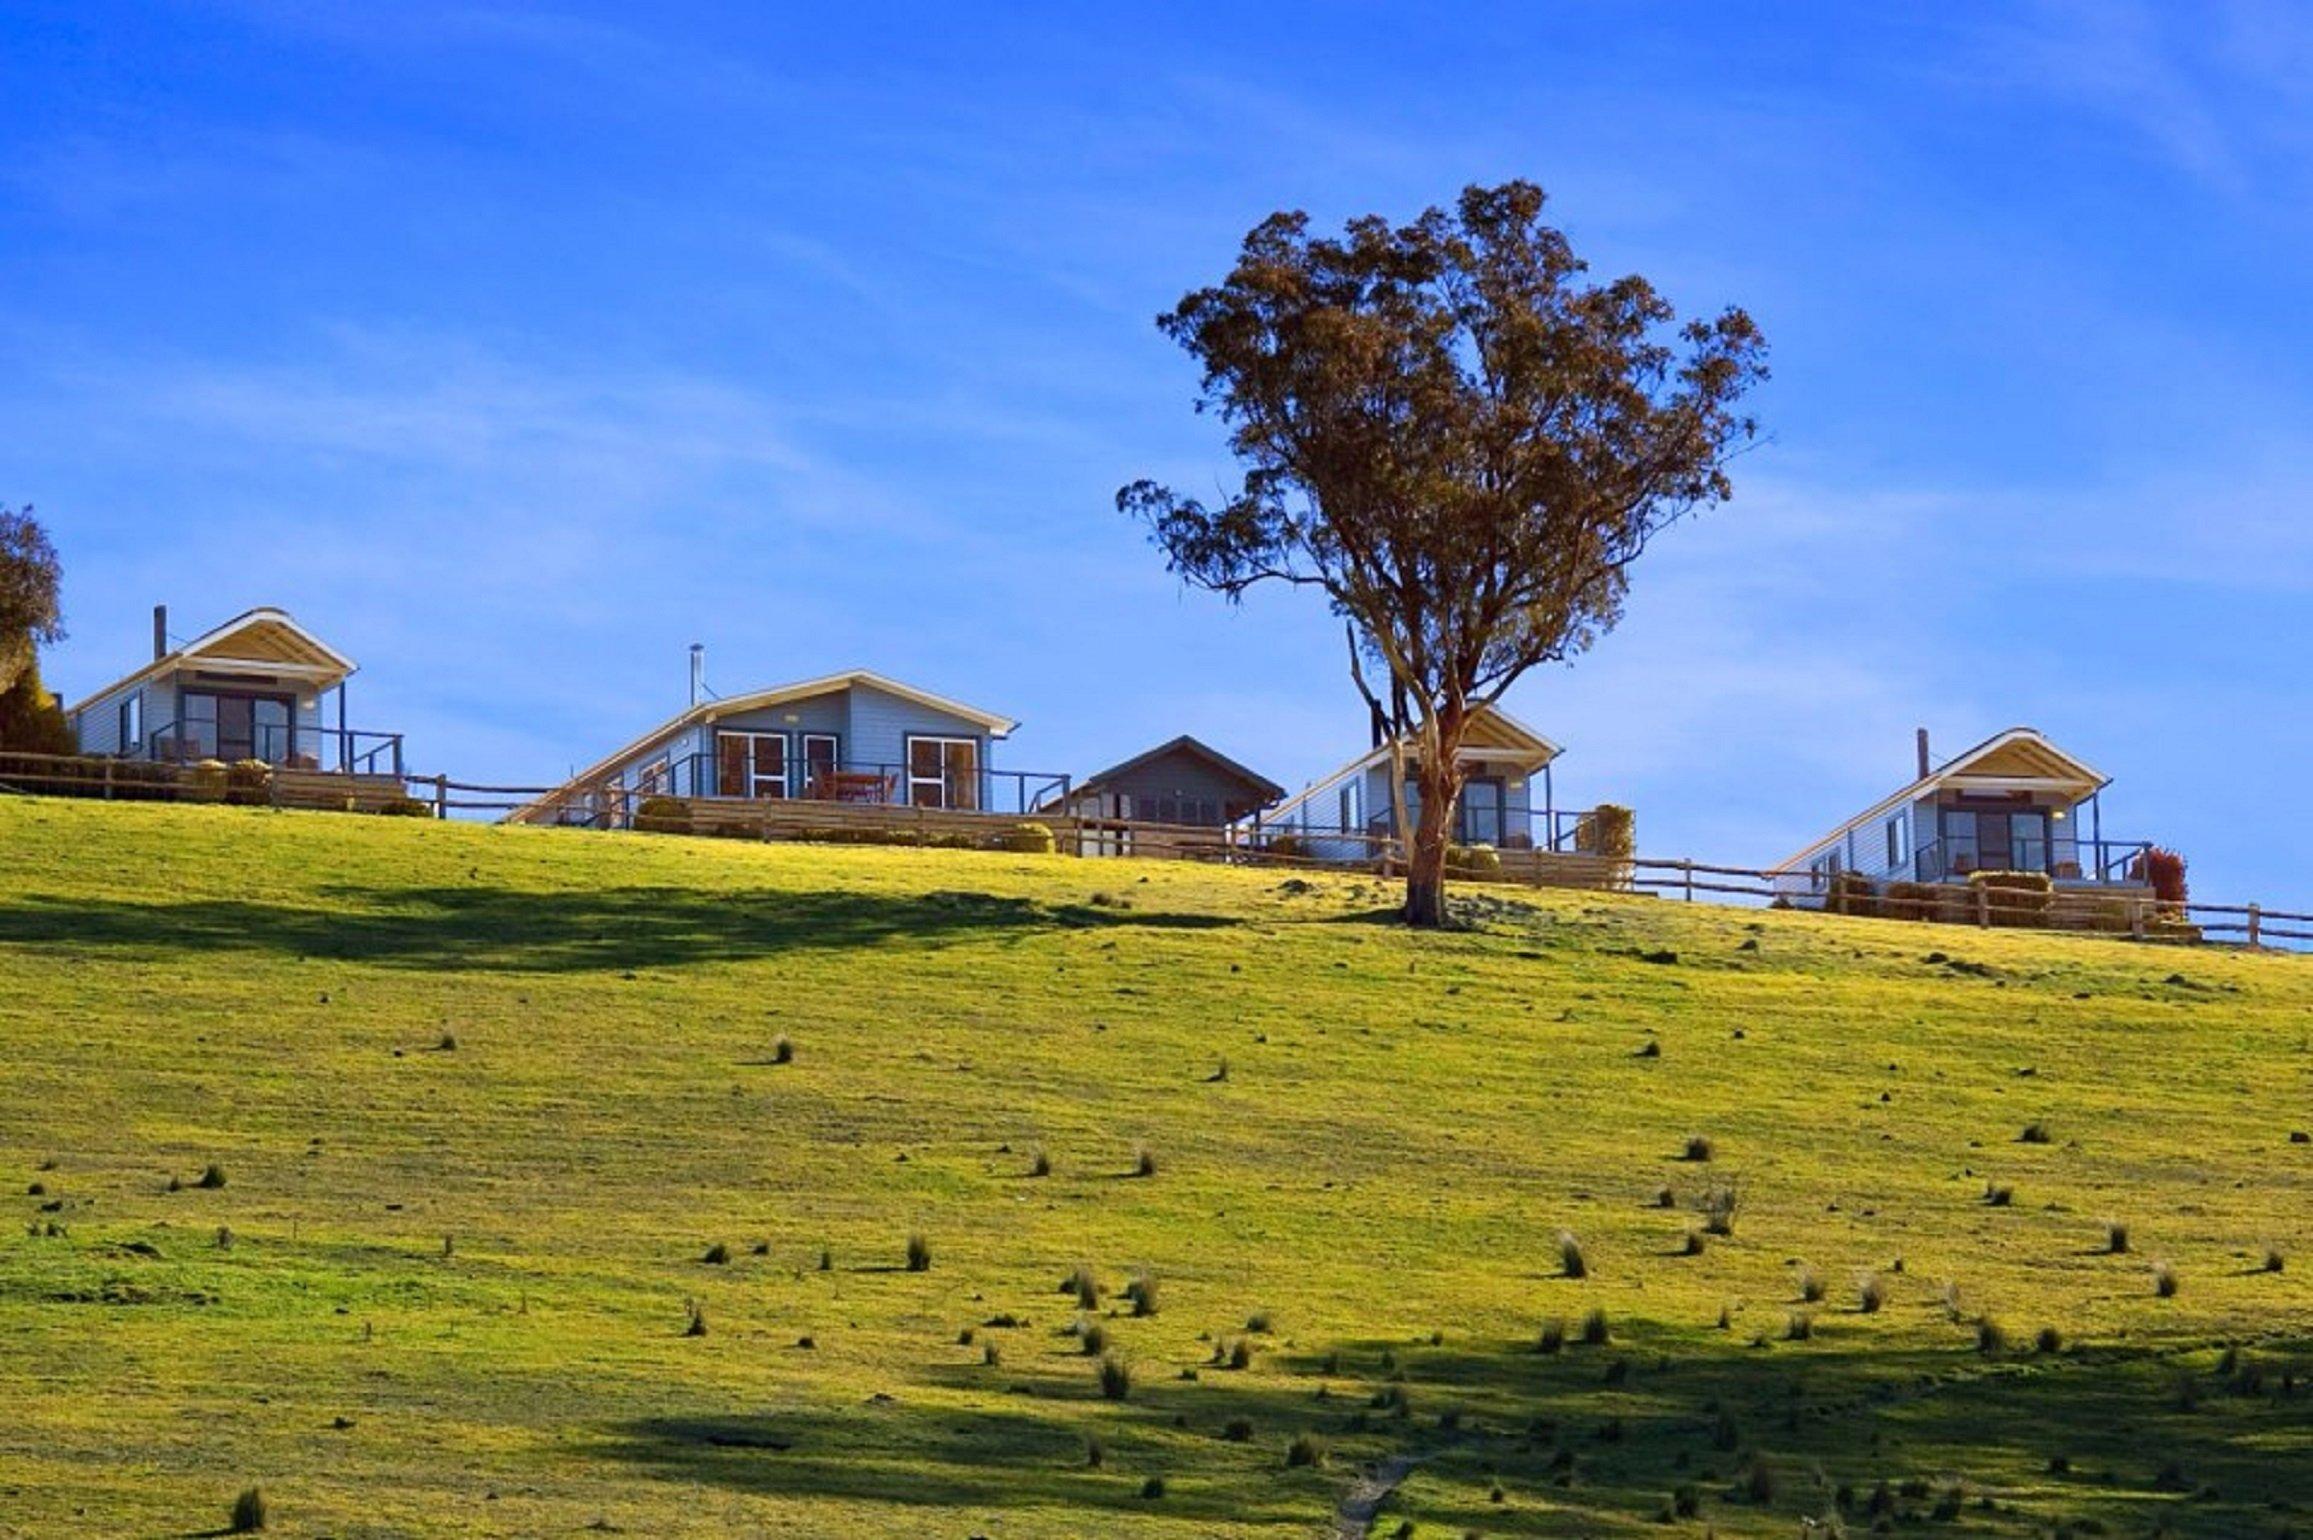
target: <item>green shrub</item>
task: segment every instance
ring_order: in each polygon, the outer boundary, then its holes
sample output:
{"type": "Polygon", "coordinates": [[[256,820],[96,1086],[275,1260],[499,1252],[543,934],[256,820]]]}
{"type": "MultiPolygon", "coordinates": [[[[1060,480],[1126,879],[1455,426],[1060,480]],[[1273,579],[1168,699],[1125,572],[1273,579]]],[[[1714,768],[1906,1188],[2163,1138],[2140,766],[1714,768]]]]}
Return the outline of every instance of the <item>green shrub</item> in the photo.
{"type": "Polygon", "coordinates": [[[1995,926],[2023,928],[2045,927],[2054,899],[2053,880],[2048,874],[2040,872],[1982,871],[1969,874],[1968,887],[1979,914],[1995,926]]]}
{"type": "Polygon", "coordinates": [[[1053,854],[1056,849],[1055,837],[1050,827],[1042,823],[1026,822],[1017,825],[998,836],[995,842],[996,848],[1014,853],[1029,854],[1053,854]]]}
{"type": "Polygon", "coordinates": [[[1120,1401],[1128,1399],[1131,1393],[1132,1377],[1130,1367],[1119,1357],[1111,1355],[1102,1359],[1098,1371],[1098,1382],[1102,1396],[1107,1400],[1120,1401]]]}
{"type": "Polygon", "coordinates": [[[1322,1443],[1312,1435],[1304,1433],[1295,1437],[1288,1446],[1285,1463],[1290,1467],[1322,1467],[1326,1460],[1326,1450],[1322,1443]]]}
{"type": "Polygon", "coordinates": [[[1595,1346],[1608,1344],[1611,1337],[1609,1321],[1604,1309],[1594,1307],[1585,1314],[1581,1324],[1581,1339],[1584,1344],[1595,1346]]]}
{"type": "Polygon", "coordinates": [[[693,828],[693,811],[688,801],[670,796],[654,795],[641,800],[635,811],[632,828],[641,832],[671,834],[690,834],[693,828]]]}

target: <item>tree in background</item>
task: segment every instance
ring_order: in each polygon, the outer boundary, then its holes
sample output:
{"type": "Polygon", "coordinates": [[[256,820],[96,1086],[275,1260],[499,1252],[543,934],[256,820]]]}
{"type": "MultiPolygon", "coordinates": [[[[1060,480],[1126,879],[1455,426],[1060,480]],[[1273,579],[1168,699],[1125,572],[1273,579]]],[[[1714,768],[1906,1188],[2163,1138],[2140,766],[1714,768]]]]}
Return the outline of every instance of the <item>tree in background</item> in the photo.
{"type": "Polygon", "coordinates": [[[60,598],[60,569],[55,550],[29,506],[17,511],[0,505],[0,692],[12,687],[20,674],[32,666],[37,646],[58,641],[64,636],[60,598]]]}
{"type": "Polygon", "coordinates": [[[73,746],[68,726],[56,698],[42,686],[37,666],[36,648],[63,638],[59,594],[60,570],[54,548],[28,506],[17,512],[0,505],[0,748],[43,753],[69,753],[73,746]]]}
{"type": "Polygon", "coordinates": [[[1735,403],[1766,374],[1763,336],[1740,308],[1677,327],[1672,307],[1637,275],[1594,285],[1562,232],[1541,223],[1542,189],[1516,181],[1465,189],[1453,214],[1434,208],[1404,227],[1371,216],[1350,222],[1342,238],[1311,237],[1305,214],[1278,213],[1253,230],[1224,282],[1189,294],[1157,324],[1204,366],[1199,407],[1219,414],[1245,471],[1237,493],[1213,507],[1143,480],[1120,490],[1118,508],[1146,523],[1174,573],[1234,600],[1267,580],[1319,588],[1350,627],[1352,678],[1395,737],[1417,745],[1419,806],[1408,867],[1407,920],[1442,924],[1445,865],[1462,776],[1456,757],[1469,718],[1536,665],[1581,654],[1621,618],[1630,567],[1661,528],[1732,493],[1726,462],[1757,430],[1735,403]],[[1367,684],[1361,660],[1387,673],[1387,703],[1367,684]]]}

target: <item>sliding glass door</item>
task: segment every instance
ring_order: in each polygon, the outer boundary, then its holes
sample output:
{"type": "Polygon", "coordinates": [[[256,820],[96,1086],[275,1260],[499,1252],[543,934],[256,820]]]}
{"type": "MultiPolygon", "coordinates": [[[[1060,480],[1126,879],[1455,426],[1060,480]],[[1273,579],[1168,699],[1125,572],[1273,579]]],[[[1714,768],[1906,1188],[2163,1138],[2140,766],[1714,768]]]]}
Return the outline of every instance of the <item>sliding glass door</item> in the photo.
{"type": "Polygon", "coordinates": [[[717,796],[756,799],[783,799],[791,795],[788,772],[787,739],[785,734],[726,731],[716,733],[717,796]]]}
{"type": "Polygon", "coordinates": [[[293,702],[290,697],[205,691],[186,691],[181,698],[179,736],[196,757],[233,761],[256,759],[275,764],[288,764],[296,749],[293,702]]]}
{"type": "Polygon", "coordinates": [[[977,739],[911,736],[907,741],[908,801],[915,806],[976,811],[981,805],[977,739]]]}

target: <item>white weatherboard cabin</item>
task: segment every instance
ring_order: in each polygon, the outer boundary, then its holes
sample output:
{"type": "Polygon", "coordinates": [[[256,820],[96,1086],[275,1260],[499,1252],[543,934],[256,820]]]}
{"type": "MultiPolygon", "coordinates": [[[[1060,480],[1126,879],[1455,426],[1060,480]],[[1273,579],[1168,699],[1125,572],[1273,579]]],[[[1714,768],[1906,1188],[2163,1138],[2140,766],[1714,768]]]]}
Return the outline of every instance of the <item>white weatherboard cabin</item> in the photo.
{"type": "Polygon", "coordinates": [[[400,777],[402,770],[402,735],[352,729],[347,725],[346,682],[358,666],[279,608],[253,608],[181,645],[171,646],[165,605],[154,610],[152,657],[144,665],[72,705],[67,716],[81,754],[172,763],[257,760],[280,769],[400,777]]]}
{"type": "MultiPolygon", "coordinates": [[[[1561,842],[1549,770],[1562,749],[1490,703],[1472,712],[1458,754],[1466,775],[1452,837],[1455,843],[1508,850],[1559,849],[1561,842]]],[[[1258,817],[1262,834],[1294,836],[1318,860],[1361,860],[1370,856],[1379,840],[1411,837],[1411,827],[1399,831],[1389,785],[1393,746],[1377,727],[1371,749],[1258,817]]],[[[1408,736],[1395,756],[1405,772],[1403,798],[1408,825],[1419,818],[1418,740],[1408,736]]]]}
{"type": "Polygon", "coordinates": [[[587,767],[545,796],[509,814],[509,822],[612,824],[628,821],[641,798],[665,797],[892,805],[965,812],[1018,812],[1067,787],[1065,778],[992,769],[990,748],[1018,726],[1008,718],[860,669],[720,698],[707,696],[694,652],[692,706],[587,767]]]}
{"type": "Polygon", "coordinates": [[[1777,867],[1779,886],[1792,895],[1825,894],[1839,873],[1854,873],[1875,881],[1959,882],[1976,872],[2009,871],[2044,873],[2058,886],[2139,886],[2144,881],[2136,863],[2150,847],[2146,842],[2107,840],[2103,834],[2101,795],[2112,779],[2064,751],[2035,729],[2015,726],[1936,766],[1932,763],[1926,731],[1918,733],[1916,780],[1836,827],[1777,867]]]}

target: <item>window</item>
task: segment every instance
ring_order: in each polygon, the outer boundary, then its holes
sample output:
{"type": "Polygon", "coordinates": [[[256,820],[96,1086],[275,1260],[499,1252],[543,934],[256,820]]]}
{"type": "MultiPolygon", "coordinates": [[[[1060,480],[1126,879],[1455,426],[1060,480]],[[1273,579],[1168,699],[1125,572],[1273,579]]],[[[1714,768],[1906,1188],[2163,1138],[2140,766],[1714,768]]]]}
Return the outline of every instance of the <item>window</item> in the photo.
{"type": "Polygon", "coordinates": [[[964,738],[912,737],[907,738],[908,801],[917,806],[977,811],[981,805],[977,739],[964,738]]]}
{"type": "Polygon", "coordinates": [[[1905,815],[1899,814],[1887,820],[1884,829],[1885,851],[1885,870],[1891,873],[1901,870],[1910,857],[1907,847],[1907,821],[1905,815]]]}
{"type": "Polygon", "coordinates": [[[717,733],[717,792],[719,796],[758,799],[782,799],[790,796],[785,734],[729,731],[717,733]]]}
{"type": "Polygon", "coordinates": [[[1353,831],[1356,826],[1354,811],[1353,787],[1345,784],[1338,791],[1338,828],[1344,832],[1353,831]]]}
{"type": "Polygon", "coordinates": [[[133,755],[140,752],[144,736],[142,720],[142,695],[139,691],[129,695],[120,704],[118,710],[118,731],[116,751],[123,755],[133,755]]]}
{"type": "Polygon", "coordinates": [[[801,736],[801,749],[804,781],[803,792],[806,796],[824,798],[834,796],[833,780],[840,767],[839,739],[835,734],[806,733],[801,736]]]}
{"type": "Polygon", "coordinates": [[[1825,889],[1842,869],[1841,853],[1834,849],[1816,857],[1810,864],[1810,869],[1813,885],[1818,890],[1825,889]]]}
{"type": "Polygon", "coordinates": [[[1944,851],[1943,868],[1949,875],[1964,876],[1976,870],[1979,864],[1977,815],[1971,811],[1947,808],[1942,814],[1942,824],[1944,851]]]}
{"type": "Polygon", "coordinates": [[[663,755],[642,767],[637,776],[636,789],[644,797],[664,795],[668,790],[671,777],[669,760],[663,755]]]}

